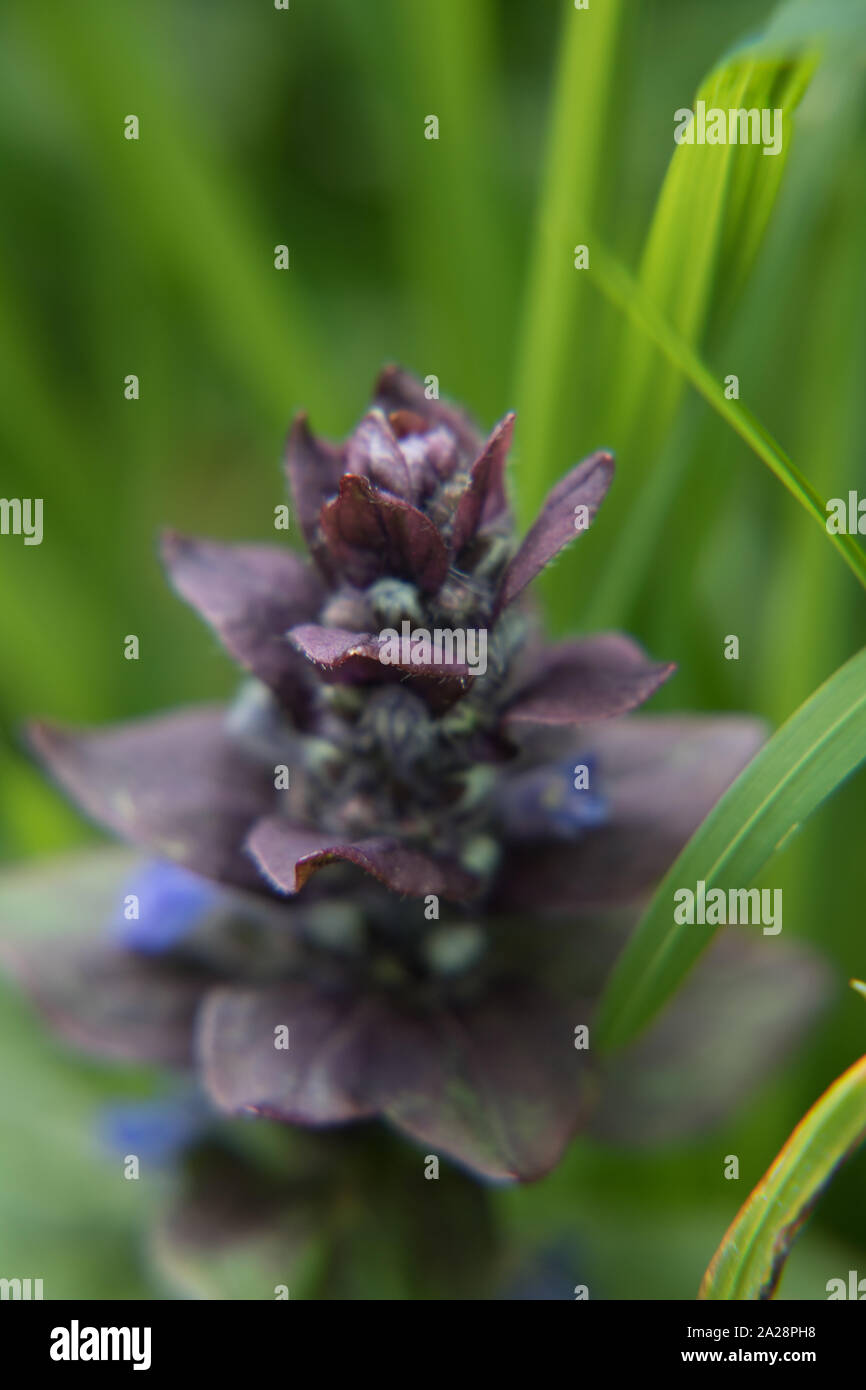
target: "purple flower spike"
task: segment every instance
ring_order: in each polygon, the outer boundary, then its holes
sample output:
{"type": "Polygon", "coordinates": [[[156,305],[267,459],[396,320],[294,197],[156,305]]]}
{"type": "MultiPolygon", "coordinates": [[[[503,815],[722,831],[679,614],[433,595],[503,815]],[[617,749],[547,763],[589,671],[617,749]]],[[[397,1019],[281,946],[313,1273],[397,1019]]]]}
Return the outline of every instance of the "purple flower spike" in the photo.
{"type": "MultiPolygon", "coordinates": [[[[554,1166],[604,1080],[593,1056],[574,1045],[576,1027],[588,1022],[621,936],[597,914],[639,905],[758,746],[761,727],[743,717],[633,716],[675,670],[617,632],[548,645],[524,590],[558,552],[593,521],[613,477],[612,455],[595,452],[556,485],[521,543],[514,536],[504,482],[515,417],[506,413],[486,441],[467,417],[398,367],[387,367],[376,384],[373,405],[344,444],[322,443],[299,416],[290,432],[285,461],[297,519],[314,563],[272,546],[218,544],[168,533],[164,549],[170,580],[248,675],[239,699],[228,711],[208,706],[94,732],[35,726],[32,744],[53,775],[91,817],[160,861],[99,900],[61,868],[52,891],[65,924],[78,904],[87,921],[50,951],[25,941],[3,952],[4,961],[64,1038],[92,1052],[195,1069],[219,1109],[326,1127],[379,1115],[411,1140],[493,1181],[535,1179],[554,1166]],[[84,927],[106,922],[131,892],[140,900],[137,920],[123,913],[112,944],[89,942],[84,927]],[[541,917],[560,920],[559,932],[540,930],[541,917]]],[[[676,1067],[693,1056],[715,986],[698,969],[664,1031],[607,1078],[648,1133],[714,1114],[700,1077],[680,1086],[676,1067]],[[657,1059],[671,1116],[649,1113],[644,1077],[657,1059]]],[[[824,987],[809,958],[756,940],[744,965],[740,948],[714,958],[758,980],[772,953],[773,1002],[721,1081],[718,1094],[733,1102],[763,1058],[779,1054],[824,987]]],[[[603,1129],[623,1131],[623,1115],[602,1104],[603,1129]]]]}

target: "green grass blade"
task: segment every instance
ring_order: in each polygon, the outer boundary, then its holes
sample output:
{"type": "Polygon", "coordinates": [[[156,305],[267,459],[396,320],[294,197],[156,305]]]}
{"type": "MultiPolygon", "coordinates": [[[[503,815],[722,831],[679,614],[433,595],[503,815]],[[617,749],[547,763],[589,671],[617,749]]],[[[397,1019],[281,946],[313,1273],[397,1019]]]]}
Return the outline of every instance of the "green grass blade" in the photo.
{"type": "Polygon", "coordinates": [[[742,402],[725,398],[721,376],[714,375],[697,354],[663,316],[624,267],[596,243],[594,248],[593,279],[604,295],[631,318],[691,383],[694,388],[729,424],[797,500],[843,557],[862,584],[866,587],[866,555],[852,535],[827,532],[827,508],[819,495],[765,428],[742,402]]]}
{"type": "Polygon", "coordinates": [[[576,333],[585,286],[573,266],[572,245],[588,241],[589,229],[596,221],[607,117],[615,89],[617,68],[615,55],[623,8],[621,0],[611,0],[582,12],[570,7],[564,12],[545,166],[541,185],[519,345],[514,400],[518,413],[520,457],[526,462],[519,475],[519,502],[522,515],[530,521],[564,462],[555,452],[556,424],[563,396],[571,390],[569,383],[581,375],[576,355],[596,350],[576,333]]]}
{"type": "MultiPolygon", "coordinates": [[[[708,108],[781,110],[783,137],[780,155],[765,159],[761,146],[678,146],[671,156],[641,260],[639,280],[649,302],[655,305],[688,345],[697,348],[720,317],[729,318],[763,242],[787,166],[792,134],[792,116],[816,68],[814,58],[759,60],[736,53],[708,75],[696,95],[708,108]]],[[[584,617],[588,628],[621,625],[635,600],[691,452],[671,437],[686,384],[681,372],[657,352],[654,342],[631,318],[626,318],[610,406],[611,424],[605,434],[615,441],[627,478],[640,473],[639,492],[632,498],[604,574],[584,617]],[[655,526],[646,525],[647,516],[654,516],[655,526]]]]}
{"type": "Polygon", "coordinates": [[[794,1239],[834,1172],[866,1139],[866,1057],[862,1058],[845,1072],[808,1111],[732,1223],[704,1276],[698,1297],[703,1300],[768,1300],[774,1295],[794,1239]]]}
{"type": "Polygon", "coordinates": [[[866,652],[864,648],[828,679],[774,735],[715,806],[662,881],[642,921],[619,960],[603,997],[596,1036],[598,1044],[607,1050],[627,1044],[647,1024],[676,989],[714,935],[714,927],[676,924],[673,919],[674,890],[704,881],[709,889],[746,888],[778,849],[866,757],[866,652]]]}
{"type": "MultiPolygon", "coordinates": [[[[611,499],[620,539],[583,615],[588,628],[620,623],[637,595],[652,554],[653,536],[643,522],[647,513],[667,514],[684,461],[682,450],[671,450],[669,438],[685,385],[681,372],[659,357],[640,327],[629,320],[610,343],[618,370],[602,382],[593,377],[593,357],[608,327],[586,301],[589,277],[572,269],[570,246],[584,240],[596,254],[589,230],[603,225],[598,150],[610,145],[611,76],[621,14],[617,5],[565,15],[539,216],[529,279],[516,383],[521,511],[528,520],[566,460],[573,436],[563,437],[564,426],[574,427],[564,402],[577,399],[586,445],[610,444],[618,454],[624,489],[611,499]],[[633,496],[637,477],[645,479],[642,496],[633,496]],[[627,495],[633,504],[628,514],[620,510],[627,495]]],[[[639,278],[649,297],[688,345],[699,347],[722,302],[727,315],[762,244],[784,173],[791,144],[792,117],[816,66],[814,28],[801,24],[796,37],[771,49],[763,33],[740,44],[709,72],[695,95],[709,107],[781,110],[783,132],[782,151],[768,159],[761,144],[675,145],[671,131],[672,155],[645,244],[639,278]]],[[[547,585],[554,618],[567,619],[571,598],[547,585]]]]}
{"type": "MultiPolygon", "coordinates": [[[[689,345],[701,342],[714,300],[722,286],[728,307],[742,284],[761,243],[783,175],[791,143],[791,117],[804,92],[816,64],[813,57],[753,60],[739,53],[708,75],[696,95],[708,108],[781,110],[783,132],[781,153],[767,159],[761,145],[676,146],[659,198],[641,262],[639,279],[645,294],[689,345]]],[[[625,441],[646,457],[667,432],[683,388],[682,378],[657,357],[644,333],[626,334],[620,366],[617,410],[621,415],[625,441]]]]}

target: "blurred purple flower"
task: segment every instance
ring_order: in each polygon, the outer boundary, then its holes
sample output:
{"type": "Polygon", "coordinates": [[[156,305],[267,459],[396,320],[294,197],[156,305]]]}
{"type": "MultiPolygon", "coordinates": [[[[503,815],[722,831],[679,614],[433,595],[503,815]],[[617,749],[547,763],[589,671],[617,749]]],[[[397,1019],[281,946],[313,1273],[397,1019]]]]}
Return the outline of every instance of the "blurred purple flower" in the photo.
{"type": "MultiPolygon", "coordinates": [[[[761,741],[758,723],[744,717],[629,717],[673,672],[619,632],[547,645],[525,591],[537,574],[593,521],[613,477],[613,458],[600,451],[574,467],[550,494],[528,535],[516,543],[505,491],[505,468],[515,417],[506,415],[485,442],[462,413],[434,399],[411,376],[389,367],[378,380],[373,408],[341,447],[315,439],[302,416],[288,436],[286,470],[312,561],[268,545],[229,545],[168,534],[163,550],[171,581],[252,677],[230,711],[208,705],[93,733],[36,725],[32,741],[48,768],[91,816],[132,843],[181,867],[153,869],[143,885],[141,918],[113,949],[71,946],[48,961],[19,952],[13,966],[59,1029],[76,1043],[111,1055],[194,1065],[219,1107],[302,1125],[330,1125],[380,1114],[417,1141],[491,1178],[535,1178],[555,1164],[596,1090],[595,1065],[573,1045],[574,1025],[586,1022],[623,934],[591,922],[592,913],[635,905],[651,888],[761,741]],[[451,634],[439,652],[423,640],[382,661],[388,632],[451,634]],[[485,668],[467,661],[470,634],[484,640],[485,668]],[[568,930],[542,931],[546,918],[568,922],[568,930]]],[[[813,962],[773,943],[777,1005],[755,1055],[746,1028],[725,1054],[726,1076],[700,1089],[728,1104],[776,1054],[816,999],[813,962]]],[[[636,1050],[632,1071],[607,1084],[607,1115],[619,1086],[633,1096],[644,1053],[636,1050]]],[[[757,944],[742,948],[744,981],[756,976],[757,944]]],[[[734,988],[735,1005],[747,997],[748,983],[734,988]]],[[[652,1127],[665,1131],[665,1104],[652,1127]]]]}

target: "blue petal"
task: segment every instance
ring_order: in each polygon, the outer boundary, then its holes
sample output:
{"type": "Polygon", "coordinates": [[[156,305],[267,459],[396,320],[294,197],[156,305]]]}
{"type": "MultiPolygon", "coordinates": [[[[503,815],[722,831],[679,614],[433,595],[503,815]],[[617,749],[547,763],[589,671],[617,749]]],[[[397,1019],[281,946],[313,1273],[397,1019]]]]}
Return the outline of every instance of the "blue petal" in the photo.
{"type": "Polygon", "coordinates": [[[170,1163],[186,1148],[199,1138],[213,1118],[199,1095],[191,1095],[108,1105],[101,1110],[97,1123],[97,1131],[103,1147],[122,1156],[135,1155],[141,1160],[160,1166],[170,1163]]]}
{"type": "Polygon", "coordinates": [[[123,946],[147,954],[157,954],[169,950],[187,935],[220,901],[221,891],[208,880],[170,862],[157,861],[146,866],[131,885],[111,924],[113,932],[123,946]],[[137,912],[137,916],[127,917],[131,912],[137,912]]]}
{"type": "MultiPolygon", "coordinates": [[[[558,784],[561,777],[564,788],[564,796],[549,812],[552,823],[558,832],[566,836],[604,825],[608,819],[608,805],[604,798],[590,788],[575,788],[575,767],[580,765],[580,761],[570,759],[568,763],[560,767],[553,777],[554,784],[558,784]]],[[[584,764],[588,769],[590,782],[595,781],[595,768],[591,759],[587,759],[584,764]]]]}
{"type": "Polygon", "coordinates": [[[578,839],[584,832],[606,824],[609,813],[605,798],[591,788],[596,778],[590,759],[569,758],[568,762],[539,768],[512,779],[502,787],[499,811],[506,834],[511,838],[525,840],[556,838],[570,840],[578,839]],[[589,768],[590,788],[575,788],[575,769],[582,761],[589,768]]]}

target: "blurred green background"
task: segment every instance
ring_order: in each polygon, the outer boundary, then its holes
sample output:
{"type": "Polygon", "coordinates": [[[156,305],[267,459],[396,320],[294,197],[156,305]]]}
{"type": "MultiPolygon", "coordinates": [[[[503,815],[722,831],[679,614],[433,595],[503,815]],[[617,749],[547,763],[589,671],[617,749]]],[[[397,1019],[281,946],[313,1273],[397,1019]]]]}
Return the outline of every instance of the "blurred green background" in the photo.
{"type": "MultiPolygon", "coordinates": [[[[364,408],[375,373],[388,360],[439,377],[442,393],[465,401],[486,426],[514,405],[521,410],[511,479],[525,513],[573,461],[602,444],[618,453],[618,481],[593,531],[549,576],[547,591],[554,626],[621,625],[680,669],[654,707],[758,712],[775,727],[863,642],[864,595],[819,531],[721,419],[687,392],[663,409],[666,377],[643,398],[659,410],[625,420],[634,329],[571,269],[571,248],[600,226],[607,246],[636,269],[673,148],[673,118],[718,61],[771,14],[770,0],[612,0],[589,67],[591,81],[561,118],[578,176],[564,223],[562,286],[545,263],[545,155],[563,24],[589,21],[562,0],[294,0],[286,13],[264,0],[89,0],[63,7],[45,0],[7,0],[0,29],[0,159],[5,172],[0,244],[1,495],[45,498],[44,544],[0,537],[0,853],[11,862],[99,839],[35,771],[21,746],[21,721],[34,714],[93,724],[231,692],[236,675],[201,623],[169,593],[154,555],[160,525],[223,538],[271,538],[284,431],[300,406],[324,435],[341,436],[364,408]],[[544,277],[567,327],[558,373],[546,373],[544,277]],[[141,660],[123,660],[123,638],[139,635],[141,660]],[[291,270],[274,270],[274,245],[289,245],[291,270]],[[740,661],[722,658],[727,634],[740,636],[740,661]],[[124,400],[124,377],[139,375],[140,400],[124,400]],[[126,115],[139,116],[140,140],[122,138],[126,115]],[[426,115],[439,116],[440,140],[424,140],[426,115]]],[[[834,963],[840,987],[823,1022],[772,1084],[706,1141],[655,1154],[613,1153],[580,1141],[550,1180],[496,1197],[504,1219],[530,1251],[555,1238],[574,1241],[594,1297],[690,1297],[729,1220],[808,1105],[866,1046],[866,1009],[843,982],[866,971],[864,843],[866,816],[861,775],[826,806],[772,867],[772,884],[785,889],[785,932],[811,941],[834,963]],[[720,1179],[726,1153],[740,1155],[740,1183],[720,1179]]],[[[866,136],[864,48],[845,43],[825,55],[798,110],[779,196],[749,275],[729,280],[719,270],[693,338],[719,375],[738,373],[743,397],[825,497],[866,489],[866,136]]],[[[44,1275],[52,1297],[146,1296],[157,1288],[141,1250],[141,1210],[89,1136],[89,1116],[121,1083],[111,1070],[80,1064],[47,1039],[24,1005],[6,990],[0,998],[3,1079],[0,1085],[0,1275],[44,1275]]],[[[821,1299],[827,1279],[866,1268],[866,1160],[861,1156],[839,1177],[795,1252],[781,1292],[821,1299]]],[[[713,209],[701,205],[675,228],[687,261],[713,234],[713,209]]]]}

